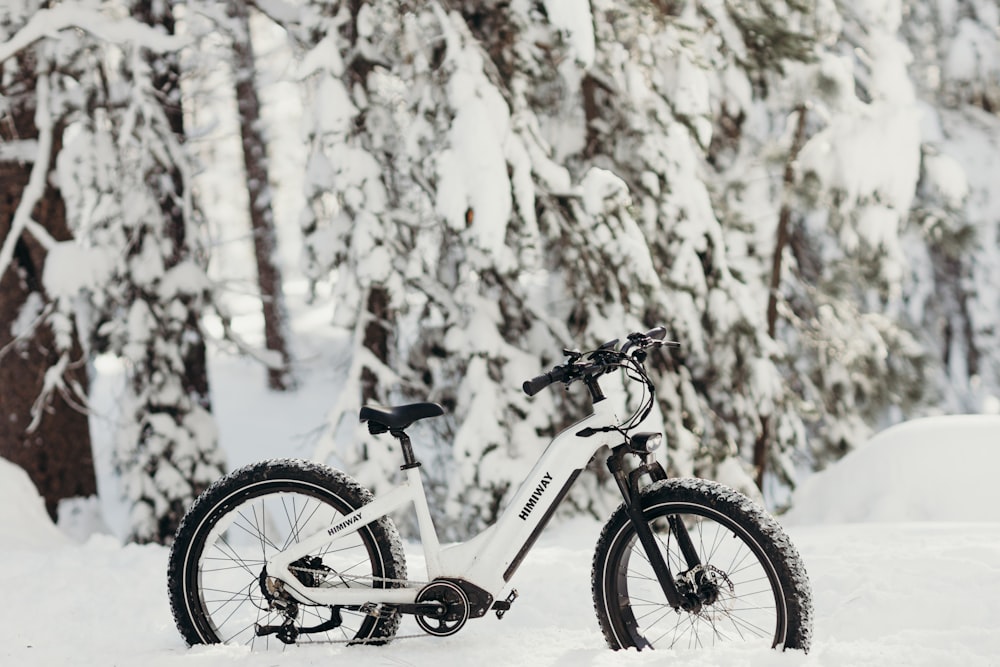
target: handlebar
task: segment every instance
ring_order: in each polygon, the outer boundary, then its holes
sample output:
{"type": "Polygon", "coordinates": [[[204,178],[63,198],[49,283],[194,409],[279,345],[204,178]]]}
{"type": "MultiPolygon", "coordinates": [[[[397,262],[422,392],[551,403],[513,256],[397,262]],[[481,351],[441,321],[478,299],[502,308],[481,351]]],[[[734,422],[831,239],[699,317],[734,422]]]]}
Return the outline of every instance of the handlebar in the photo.
{"type": "Polygon", "coordinates": [[[664,341],[666,330],[662,327],[656,327],[646,332],[629,334],[627,341],[620,350],[614,350],[617,340],[604,345],[586,355],[573,353],[568,363],[554,367],[551,371],[544,373],[524,382],[522,388],[525,394],[532,397],[550,385],[559,382],[571,382],[582,377],[596,376],[622,366],[622,361],[628,358],[628,351],[633,350],[631,357],[640,364],[645,357],[641,352],[649,348],[678,344],[664,341]],[[577,364],[576,360],[585,356],[591,361],[584,364],[577,364]]]}

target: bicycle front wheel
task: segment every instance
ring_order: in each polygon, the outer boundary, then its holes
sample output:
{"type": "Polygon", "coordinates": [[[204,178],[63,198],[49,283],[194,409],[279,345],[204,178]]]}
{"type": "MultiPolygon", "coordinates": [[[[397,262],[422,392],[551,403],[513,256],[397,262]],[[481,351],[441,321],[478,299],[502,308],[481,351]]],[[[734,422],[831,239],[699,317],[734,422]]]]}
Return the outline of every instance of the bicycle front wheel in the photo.
{"type": "Polygon", "coordinates": [[[623,505],[617,509],[604,527],[597,546],[591,577],[595,607],[604,636],[611,648],[699,648],[739,642],[759,643],[774,648],[809,649],[811,630],[811,592],[806,572],[797,551],[774,519],[742,494],[715,482],[698,479],[669,479],[654,484],[641,491],[643,511],[685,604],[685,610],[675,610],[668,603],[623,505]],[[683,553],[683,542],[698,558],[693,564],[683,553]]]}
{"type": "MultiPolygon", "coordinates": [[[[373,615],[342,607],[327,607],[297,602],[273,580],[265,576],[265,563],[277,553],[332,525],[373,498],[371,493],[347,475],[327,467],[303,461],[277,460],[254,464],[231,473],[211,486],[194,504],[181,523],[169,556],[168,585],[171,608],[177,627],[188,644],[233,643],[265,648],[294,642],[343,641],[358,643],[384,643],[394,636],[400,620],[398,613],[373,615]]],[[[390,519],[384,517],[295,561],[289,569],[300,582],[311,587],[391,587],[407,577],[400,537],[390,519]]]]}

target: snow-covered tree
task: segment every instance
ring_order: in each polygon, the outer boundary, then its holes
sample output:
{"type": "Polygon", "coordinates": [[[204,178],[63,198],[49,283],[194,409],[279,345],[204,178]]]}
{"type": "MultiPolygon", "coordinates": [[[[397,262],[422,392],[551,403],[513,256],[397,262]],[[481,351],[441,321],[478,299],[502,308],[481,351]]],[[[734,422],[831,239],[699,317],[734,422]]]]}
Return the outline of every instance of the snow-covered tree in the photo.
{"type": "MultiPolygon", "coordinates": [[[[683,365],[664,361],[662,404],[676,446],[672,463],[678,472],[718,475],[748,489],[754,485],[739,457],[752,443],[761,419],[784,400],[769,347],[748,289],[728,269],[721,229],[701,180],[700,156],[712,125],[689,109],[673,109],[673,80],[659,73],[683,71],[698,83],[694,51],[676,57],[693,32],[640,5],[625,15],[609,6],[593,21],[558,6],[463,7],[461,17],[431,3],[422,11],[400,14],[393,5],[374,4],[333,12],[322,43],[306,60],[317,111],[309,170],[311,210],[305,221],[317,277],[337,266],[336,297],[339,322],[353,331],[355,361],[348,385],[361,383],[363,399],[433,398],[454,408],[449,498],[477,519],[488,520],[519,473],[520,447],[536,446],[562,422],[551,415],[553,396],[526,403],[516,390],[520,380],[553,363],[560,344],[589,345],[655,324],[667,324],[688,347],[683,365]],[[656,49],[645,38],[650,17],[664,28],[656,49]],[[732,401],[733,385],[744,399],[732,401]],[[606,27],[594,37],[593,24],[606,27]],[[527,413],[527,425],[514,426],[527,413]]],[[[341,441],[362,443],[347,459],[381,461],[380,444],[349,429],[341,441]]],[[[333,413],[334,424],[352,418],[359,398],[347,392],[333,413]]],[[[394,462],[372,465],[371,483],[383,478],[394,462]]],[[[788,443],[801,436],[801,429],[782,429],[788,443]]]]}
{"type": "MultiPolygon", "coordinates": [[[[205,258],[199,247],[198,213],[189,188],[190,173],[183,145],[184,130],[176,50],[158,50],[127,45],[118,64],[119,99],[110,100],[113,115],[111,137],[92,137],[109,147],[117,178],[110,199],[119,209],[105,219],[106,229],[90,231],[114,243],[119,254],[105,311],[108,316],[100,331],[112,349],[128,361],[130,394],[116,451],[116,460],[131,507],[131,537],[138,541],[168,542],[193,498],[223,473],[223,462],[211,413],[204,342],[199,318],[211,299],[211,288],[204,271],[205,258]]],[[[130,5],[135,18],[169,37],[175,33],[172,4],[139,2],[130,5]]]]}
{"type": "Polygon", "coordinates": [[[446,503],[444,521],[461,530],[492,519],[535,452],[537,429],[547,428],[551,418],[520,394],[520,382],[541,370],[545,362],[525,344],[534,338],[546,341],[548,354],[560,346],[529,293],[540,288],[528,277],[539,256],[529,149],[501,89],[491,80],[487,59],[459,16],[432,2],[415,11],[403,11],[393,3],[373,3],[336,13],[303,65],[312,82],[314,117],[308,175],[311,208],[304,227],[318,278],[335,269],[335,323],[350,331],[354,355],[345,390],[330,416],[335,431],[317,455],[344,457],[365,482],[377,486],[400,464],[389,443],[364,435],[354,425],[360,401],[437,400],[446,406],[450,416],[436,425],[443,450],[428,453],[440,465],[428,466],[432,490],[446,503]]]}
{"type": "Polygon", "coordinates": [[[713,194],[726,222],[729,258],[748,281],[769,285],[768,328],[778,346],[779,370],[808,436],[786,455],[778,476],[794,475],[794,468],[822,465],[844,454],[882,424],[919,407],[928,387],[926,356],[920,340],[912,334],[902,310],[907,256],[914,250],[906,229],[920,161],[917,105],[907,79],[907,51],[895,36],[899,18],[888,4],[858,6],[820,2],[810,16],[817,44],[811,57],[802,62],[786,62],[779,75],[768,75],[766,89],[750,97],[725,99],[727,123],[720,128],[728,140],[716,142],[710,159],[717,172],[713,194]]]}
{"type": "Polygon", "coordinates": [[[639,3],[545,3],[543,16],[549,27],[540,35],[537,17],[521,17],[524,37],[508,59],[536,78],[539,70],[550,74],[526,96],[542,122],[542,132],[583,185],[584,198],[599,196],[608,180],[591,178],[598,168],[620,182],[618,225],[590,228],[573,219],[581,232],[558,240],[568,260],[561,265],[579,313],[594,312],[581,320],[589,329],[606,330],[624,314],[646,324],[664,324],[683,345],[681,353],[660,366],[660,406],[671,445],[671,462],[674,472],[720,477],[751,492],[754,486],[748,461],[765,417],[775,416],[778,453],[801,444],[802,432],[789,392],[778,376],[773,347],[763,326],[764,304],[752,276],[744,278],[729,266],[728,243],[706,185],[715,119],[749,101],[757,81],[748,80],[747,70],[762,80],[767,68],[778,69],[784,58],[802,58],[810,43],[809,35],[796,30],[793,11],[774,2],[763,6],[772,13],[753,15],[744,5],[679,4],[668,7],[639,3]],[[572,275],[580,257],[595,257],[589,272],[572,275]],[[773,48],[744,44],[741,35],[757,34],[773,48]]]}
{"type": "MultiPolygon", "coordinates": [[[[196,211],[185,183],[186,159],[182,145],[182,122],[176,69],[169,60],[185,43],[173,37],[168,7],[138,4],[134,9],[141,22],[120,13],[104,14],[104,6],[61,6],[38,14],[14,39],[32,40],[58,33],[78,48],[79,76],[60,89],[67,108],[65,141],[54,162],[74,240],[53,245],[44,277],[48,291],[75,305],[78,324],[86,333],[89,354],[111,349],[128,363],[130,393],[123,414],[116,459],[132,509],[132,535],[139,541],[167,541],[195,495],[223,472],[208,401],[204,346],[198,319],[210,295],[199,247],[196,211]]],[[[56,50],[67,53],[65,43],[56,50]]]]}
{"type": "Polygon", "coordinates": [[[71,243],[62,196],[54,180],[55,162],[71,108],[69,92],[80,69],[77,59],[86,48],[79,39],[14,39],[45,3],[28,2],[6,8],[0,19],[0,39],[4,52],[0,62],[3,74],[0,86],[0,311],[0,455],[24,467],[46,501],[47,510],[55,518],[60,500],[97,493],[87,416],[84,412],[88,383],[84,354],[80,344],[75,290],[64,290],[62,249],[71,243]]]}
{"type": "Polygon", "coordinates": [[[785,329],[791,367],[803,380],[803,394],[815,409],[812,451],[819,466],[863,441],[879,425],[915,409],[927,396],[926,353],[909,329],[903,308],[904,274],[914,248],[906,230],[920,170],[919,108],[907,72],[909,52],[896,35],[901,18],[897,7],[886,5],[842,7],[843,21],[836,41],[805,74],[803,86],[812,91],[810,135],[799,156],[795,200],[799,211],[789,248],[795,259],[794,278],[786,291],[789,327],[785,329]]]}
{"type": "Polygon", "coordinates": [[[912,54],[911,77],[921,104],[921,170],[910,221],[912,257],[907,275],[910,286],[905,296],[907,317],[923,332],[923,342],[934,363],[940,406],[946,410],[977,412],[996,409],[1000,388],[1000,372],[996,360],[1000,342],[996,322],[1000,315],[1000,299],[991,287],[1000,256],[996,222],[1000,219],[1000,197],[995,184],[1000,126],[1000,36],[997,31],[1000,10],[994,2],[927,3],[910,1],[902,6],[907,18],[899,28],[912,54]]]}
{"type": "MultiPolygon", "coordinates": [[[[0,47],[0,60],[23,59],[36,69],[18,84],[27,100],[33,86],[34,129],[22,121],[23,138],[37,137],[37,150],[2,252],[5,266],[18,250],[25,229],[46,249],[45,269],[33,278],[49,303],[19,317],[20,335],[51,328],[51,339],[35,338],[54,360],[44,377],[33,416],[38,422],[54,394],[72,398],[85,410],[85,384],[76,377],[90,354],[109,348],[129,361],[131,401],[124,409],[123,428],[116,457],[132,507],[133,537],[139,540],[167,541],[195,495],[223,472],[210,416],[204,346],[198,318],[210,294],[199,250],[196,210],[185,182],[186,162],[176,54],[185,43],[173,37],[174,25],[169,4],[140,2],[131,7],[138,21],[99,2],[35,8],[0,47]],[[32,219],[32,208],[43,215],[42,222],[32,219]],[[73,339],[80,330],[84,351],[73,339]],[[64,215],[55,184],[65,203],[64,215]]],[[[66,461],[78,466],[81,458],[66,456],[66,461]]]]}

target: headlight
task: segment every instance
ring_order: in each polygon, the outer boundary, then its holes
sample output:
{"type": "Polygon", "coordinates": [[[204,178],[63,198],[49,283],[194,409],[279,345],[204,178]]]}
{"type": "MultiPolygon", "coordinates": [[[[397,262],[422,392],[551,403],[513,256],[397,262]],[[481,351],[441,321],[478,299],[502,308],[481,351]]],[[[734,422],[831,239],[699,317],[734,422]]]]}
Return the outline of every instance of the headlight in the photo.
{"type": "Polygon", "coordinates": [[[630,446],[633,451],[642,452],[651,452],[658,448],[662,443],[663,437],[661,433],[640,433],[631,437],[630,446]]]}

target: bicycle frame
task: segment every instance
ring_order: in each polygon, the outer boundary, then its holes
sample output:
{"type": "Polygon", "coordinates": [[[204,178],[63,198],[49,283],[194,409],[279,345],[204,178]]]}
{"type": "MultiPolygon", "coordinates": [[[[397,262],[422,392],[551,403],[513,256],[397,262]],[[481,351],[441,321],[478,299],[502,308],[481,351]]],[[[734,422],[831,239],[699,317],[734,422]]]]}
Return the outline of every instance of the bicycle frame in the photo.
{"type": "Polygon", "coordinates": [[[427,569],[427,582],[441,577],[460,579],[479,587],[494,598],[498,597],[579,474],[596,451],[607,441],[598,434],[580,435],[587,427],[598,428],[620,421],[611,401],[604,400],[594,403],[592,414],[559,434],[549,444],[502,514],[494,524],[466,542],[441,547],[428,507],[419,466],[405,468],[406,479],[396,488],[344,517],[335,524],[291,546],[268,561],[266,568],[268,576],[279,578],[292,594],[305,603],[334,606],[358,606],[368,604],[412,604],[424,584],[392,588],[357,587],[319,588],[305,586],[289,569],[290,564],[317,549],[358,531],[369,523],[410,504],[414,506],[427,569]]]}

